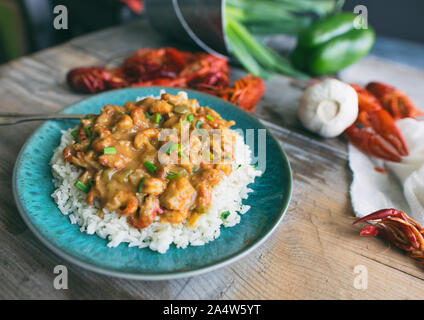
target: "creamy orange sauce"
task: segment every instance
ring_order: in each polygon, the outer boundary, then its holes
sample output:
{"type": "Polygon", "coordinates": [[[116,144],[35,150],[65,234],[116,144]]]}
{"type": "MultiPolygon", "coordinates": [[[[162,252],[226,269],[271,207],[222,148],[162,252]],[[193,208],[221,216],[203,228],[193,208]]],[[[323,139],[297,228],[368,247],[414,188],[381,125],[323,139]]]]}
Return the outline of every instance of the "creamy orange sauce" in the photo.
{"type": "Polygon", "coordinates": [[[234,132],[228,128],[235,124],[234,121],[226,121],[215,111],[207,107],[201,107],[195,99],[187,99],[184,95],[162,94],[160,99],[146,98],[138,102],[129,101],[122,106],[106,105],[98,115],[88,115],[73,133],[74,142],[63,150],[65,160],[85,170],[79,178],[79,188],[87,193],[87,203],[92,204],[97,200],[102,208],[98,216],[103,217],[103,209],[116,210],[128,217],[128,222],[137,229],[147,228],[160,215],[159,222],[182,223],[188,219],[188,226],[194,226],[199,216],[207,210],[212,200],[212,190],[220,181],[223,175],[229,175],[232,169],[234,132]],[[209,153],[209,159],[198,157],[199,151],[204,147],[203,140],[206,134],[211,142],[205,146],[209,153]],[[219,129],[220,135],[216,138],[208,135],[211,129],[219,129]],[[171,133],[161,137],[164,129],[172,129],[171,133]],[[183,130],[187,130],[189,139],[183,139],[183,130]]]}

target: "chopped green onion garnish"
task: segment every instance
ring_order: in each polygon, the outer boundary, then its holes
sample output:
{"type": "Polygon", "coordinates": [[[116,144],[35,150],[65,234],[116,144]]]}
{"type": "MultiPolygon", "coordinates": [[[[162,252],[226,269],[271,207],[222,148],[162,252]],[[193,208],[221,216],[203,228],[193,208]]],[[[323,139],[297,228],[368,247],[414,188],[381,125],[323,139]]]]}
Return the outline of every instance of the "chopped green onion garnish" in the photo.
{"type": "Polygon", "coordinates": [[[194,116],[193,114],[189,114],[186,119],[187,119],[188,122],[191,122],[193,120],[194,116]]]}
{"type": "Polygon", "coordinates": [[[225,220],[230,215],[230,211],[224,211],[226,212],[222,212],[221,215],[221,219],[225,220]]]}
{"type": "Polygon", "coordinates": [[[103,149],[103,154],[108,155],[112,154],[116,154],[116,152],[117,152],[115,147],[106,147],[104,148],[103,149]]]}
{"type": "Polygon", "coordinates": [[[178,154],[181,158],[186,156],[180,151],[179,153],[178,151],[178,154]]]}
{"type": "Polygon", "coordinates": [[[78,180],[78,181],[73,185],[77,188],[82,191],[86,193],[88,193],[90,189],[91,188],[82,182],[78,180]]]}
{"type": "Polygon", "coordinates": [[[142,177],[139,183],[137,188],[137,192],[141,192],[142,188],[142,185],[146,178],[144,177],[142,177]]]}
{"type": "Polygon", "coordinates": [[[195,125],[195,126],[198,130],[202,124],[202,121],[200,120],[198,120],[195,125]]]}
{"type": "Polygon", "coordinates": [[[91,136],[91,132],[89,128],[85,127],[84,128],[84,129],[88,138],[89,137],[91,136]]]}
{"type": "Polygon", "coordinates": [[[209,115],[206,115],[206,117],[209,121],[213,122],[214,120],[214,118],[209,115]]]}
{"type": "Polygon", "coordinates": [[[155,165],[148,161],[147,160],[144,164],[145,167],[149,172],[154,173],[156,172],[157,168],[155,165]]]}
{"type": "Polygon", "coordinates": [[[241,167],[243,165],[239,164],[237,167],[237,169],[241,167]]]}
{"type": "Polygon", "coordinates": [[[194,173],[198,171],[199,169],[200,168],[196,165],[194,166],[193,167],[192,172],[194,172],[194,173]]]}
{"type": "Polygon", "coordinates": [[[167,149],[166,153],[169,155],[171,154],[171,152],[175,150],[175,151],[180,149],[180,144],[172,143],[170,143],[167,149]]]}
{"type": "Polygon", "coordinates": [[[80,130],[76,129],[72,131],[71,134],[76,141],[78,139],[79,131],[80,130]]]}
{"type": "Polygon", "coordinates": [[[159,123],[161,119],[161,114],[160,113],[156,113],[155,116],[154,122],[157,124],[159,124],[159,123]]]}
{"type": "Polygon", "coordinates": [[[171,172],[169,172],[167,176],[168,179],[172,179],[177,178],[181,175],[180,174],[171,172]]]}
{"type": "Polygon", "coordinates": [[[87,150],[91,150],[92,148],[92,144],[95,139],[95,138],[93,135],[90,140],[90,142],[87,148],[87,150]]]}
{"type": "Polygon", "coordinates": [[[173,101],[169,100],[166,100],[167,103],[172,105],[174,108],[176,105],[173,101]]]}
{"type": "Polygon", "coordinates": [[[145,115],[147,119],[150,119],[151,115],[147,112],[146,111],[145,115]]]}

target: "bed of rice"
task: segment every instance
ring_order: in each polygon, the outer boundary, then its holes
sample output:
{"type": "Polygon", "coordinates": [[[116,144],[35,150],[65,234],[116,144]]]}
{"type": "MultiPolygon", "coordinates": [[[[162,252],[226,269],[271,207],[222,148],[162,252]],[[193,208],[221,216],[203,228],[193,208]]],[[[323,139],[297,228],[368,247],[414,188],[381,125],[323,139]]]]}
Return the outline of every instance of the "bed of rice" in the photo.
{"type": "Polygon", "coordinates": [[[185,248],[189,245],[200,246],[219,237],[221,225],[228,227],[232,227],[240,222],[240,215],[245,214],[251,207],[242,204],[242,200],[248,198],[248,193],[252,191],[248,186],[261,172],[250,165],[251,157],[251,150],[244,142],[241,136],[237,134],[235,148],[235,156],[236,160],[233,164],[233,169],[230,176],[225,176],[213,190],[212,202],[209,210],[198,219],[195,227],[189,227],[185,224],[178,225],[155,222],[145,229],[138,230],[128,225],[126,218],[113,211],[104,210],[104,218],[98,217],[99,207],[87,205],[86,194],[73,186],[82,171],[75,166],[63,160],[62,152],[64,148],[72,142],[71,129],[62,132],[61,143],[55,151],[50,163],[52,167],[53,181],[56,188],[52,195],[60,210],[64,215],[68,215],[70,223],[80,225],[80,231],[90,234],[96,234],[101,237],[109,240],[108,247],[115,247],[123,242],[127,242],[129,246],[146,247],[164,254],[173,242],[178,248],[185,248]],[[220,216],[224,211],[229,211],[230,215],[224,219],[220,216]]]}

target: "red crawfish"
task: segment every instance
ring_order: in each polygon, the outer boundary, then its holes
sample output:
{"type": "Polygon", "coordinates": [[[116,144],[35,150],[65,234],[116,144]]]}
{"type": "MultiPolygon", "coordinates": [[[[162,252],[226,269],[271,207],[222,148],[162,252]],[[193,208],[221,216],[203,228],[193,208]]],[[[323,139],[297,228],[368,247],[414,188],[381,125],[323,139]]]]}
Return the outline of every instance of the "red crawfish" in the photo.
{"type": "Polygon", "coordinates": [[[381,209],[355,221],[353,224],[364,222],[373,222],[374,224],[366,226],[361,230],[360,235],[363,236],[375,236],[380,235],[401,249],[407,251],[408,256],[412,258],[417,259],[424,265],[424,229],[415,221],[409,217],[405,212],[391,208],[392,209],[381,209]]]}

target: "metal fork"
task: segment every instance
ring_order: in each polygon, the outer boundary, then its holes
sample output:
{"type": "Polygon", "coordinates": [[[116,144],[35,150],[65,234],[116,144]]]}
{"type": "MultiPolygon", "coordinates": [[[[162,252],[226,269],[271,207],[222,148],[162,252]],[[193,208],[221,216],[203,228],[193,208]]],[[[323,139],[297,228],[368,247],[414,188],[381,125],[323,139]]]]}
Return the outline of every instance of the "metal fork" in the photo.
{"type": "Polygon", "coordinates": [[[45,120],[49,120],[72,119],[81,119],[87,115],[83,114],[59,114],[55,113],[51,114],[30,114],[8,113],[0,113],[0,126],[17,124],[23,122],[28,121],[45,120]]]}

